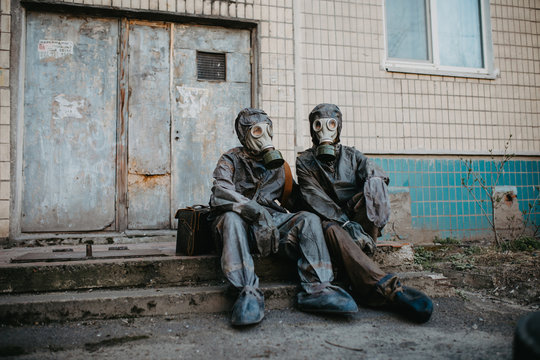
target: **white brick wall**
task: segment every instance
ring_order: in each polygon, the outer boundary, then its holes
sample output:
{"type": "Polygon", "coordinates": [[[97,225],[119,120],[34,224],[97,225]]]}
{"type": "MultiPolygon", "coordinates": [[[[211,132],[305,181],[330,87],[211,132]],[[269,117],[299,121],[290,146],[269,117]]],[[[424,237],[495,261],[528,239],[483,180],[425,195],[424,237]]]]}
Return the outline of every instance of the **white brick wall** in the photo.
{"type": "Polygon", "coordinates": [[[11,16],[10,0],[0,0],[0,238],[6,238],[9,234],[10,184],[10,97],[9,80],[10,58],[11,16]]]}
{"type": "Polygon", "coordinates": [[[411,74],[389,73],[380,68],[384,54],[383,19],[382,1],[367,1],[347,0],[339,1],[303,0],[304,13],[303,18],[303,61],[305,112],[305,121],[309,111],[319,102],[332,102],[338,104],[344,112],[344,133],[341,138],[344,143],[356,146],[366,152],[400,152],[404,150],[433,152],[458,151],[486,152],[489,148],[502,149],[509,135],[513,134],[512,151],[540,153],[539,115],[540,57],[538,27],[538,12],[534,1],[491,1],[491,8],[495,64],[501,71],[501,77],[495,80],[485,80],[411,74]]]}

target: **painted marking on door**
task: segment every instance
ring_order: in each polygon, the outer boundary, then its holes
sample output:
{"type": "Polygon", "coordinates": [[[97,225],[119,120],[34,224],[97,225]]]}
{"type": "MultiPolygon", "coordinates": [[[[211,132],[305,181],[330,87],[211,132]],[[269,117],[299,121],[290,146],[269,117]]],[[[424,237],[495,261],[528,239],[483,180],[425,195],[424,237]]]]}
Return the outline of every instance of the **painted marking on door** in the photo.
{"type": "Polygon", "coordinates": [[[192,87],[176,86],[180,96],[177,98],[177,102],[180,109],[184,112],[184,116],[191,118],[198,118],[202,108],[208,104],[209,96],[209,90],[204,88],[194,88],[192,87]]]}
{"type": "Polygon", "coordinates": [[[84,107],[85,103],[84,99],[72,101],[66,99],[64,94],[59,94],[61,95],[56,96],[54,101],[59,105],[55,110],[54,119],[63,119],[68,117],[77,118],[79,119],[83,117],[79,110],[84,107]]]}

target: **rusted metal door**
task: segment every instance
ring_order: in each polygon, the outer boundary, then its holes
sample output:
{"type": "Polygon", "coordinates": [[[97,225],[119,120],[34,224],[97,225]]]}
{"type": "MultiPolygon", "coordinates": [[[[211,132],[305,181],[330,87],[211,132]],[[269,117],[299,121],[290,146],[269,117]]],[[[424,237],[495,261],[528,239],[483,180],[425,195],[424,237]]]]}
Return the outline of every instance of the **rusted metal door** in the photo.
{"type": "Polygon", "coordinates": [[[238,144],[233,125],[236,114],[243,108],[251,105],[251,50],[249,30],[233,30],[217,27],[152,23],[131,21],[129,25],[129,43],[128,160],[128,229],[161,229],[175,227],[174,215],[177,209],[191,205],[208,203],[212,181],[212,171],[221,153],[238,144]],[[209,63],[201,63],[201,53],[223,59],[216,69],[215,63],[204,68],[208,71],[201,76],[201,68],[209,63]]]}
{"type": "Polygon", "coordinates": [[[251,104],[251,58],[250,32],[246,30],[236,30],[214,27],[179,25],[174,26],[172,91],[174,95],[172,110],[173,115],[172,130],[172,210],[194,204],[208,204],[212,182],[212,172],[221,154],[232,147],[239,145],[234,129],[234,120],[238,112],[251,104]],[[224,68],[224,72],[219,72],[220,66],[224,68]]]}
{"type": "Polygon", "coordinates": [[[129,56],[128,75],[128,178],[128,229],[161,229],[170,228],[170,170],[170,117],[170,25],[130,22],[129,30],[128,52],[129,56]]]}
{"type": "Polygon", "coordinates": [[[174,215],[177,208],[208,203],[212,181],[212,171],[221,153],[238,144],[233,127],[235,116],[243,108],[251,105],[251,30],[131,20],[67,17],[54,14],[37,14],[29,12],[27,19],[23,175],[22,232],[72,232],[110,230],[114,231],[176,228],[174,215]]]}
{"type": "Polygon", "coordinates": [[[23,185],[21,228],[23,232],[74,231],[93,231],[113,228],[115,221],[116,114],[117,78],[118,20],[67,17],[57,15],[28,13],[26,31],[25,66],[23,185]]]}

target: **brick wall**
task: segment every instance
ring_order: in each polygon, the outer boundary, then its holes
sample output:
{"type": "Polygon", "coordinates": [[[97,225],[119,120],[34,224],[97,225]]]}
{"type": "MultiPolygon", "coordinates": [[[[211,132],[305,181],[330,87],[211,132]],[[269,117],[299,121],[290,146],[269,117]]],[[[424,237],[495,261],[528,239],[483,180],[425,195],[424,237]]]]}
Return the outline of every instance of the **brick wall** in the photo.
{"type": "Polygon", "coordinates": [[[11,31],[10,0],[0,0],[0,238],[8,237],[9,231],[10,193],[10,90],[9,86],[10,64],[10,39],[11,31]]]}
{"type": "Polygon", "coordinates": [[[495,67],[500,68],[500,77],[494,80],[472,79],[448,76],[421,75],[386,72],[381,66],[385,56],[383,11],[382,0],[347,0],[339,1],[303,0],[303,45],[302,63],[306,121],[308,112],[319,102],[334,102],[344,110],[344,133],[341,137],[343,142],[369,153],[376,153],[413,151],[423,153],[451,153],[474,152],[485,153],[490,149],[502,149],[509,135],[513,134],[512,151],[538,154],[540,150],[540,109],[539,105],[540,61],[538,18],[540,13],[534,1],[491,0],[491,19],[495,67]]]}

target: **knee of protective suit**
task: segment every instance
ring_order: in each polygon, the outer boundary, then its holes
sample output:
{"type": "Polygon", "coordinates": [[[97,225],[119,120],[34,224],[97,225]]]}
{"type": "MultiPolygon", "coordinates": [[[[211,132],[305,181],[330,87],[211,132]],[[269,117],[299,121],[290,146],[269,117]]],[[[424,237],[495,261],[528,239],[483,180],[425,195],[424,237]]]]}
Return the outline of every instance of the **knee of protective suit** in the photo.
{"type": "Polygon", "coordinates": [[[212,225],[213,229],[213,235],[219,247],[222,247],[223,245],[224,238],[231,237],[237,238],[239,236],[247,236],[247,223],[243,220],[241,216],[234,212],[228,211],[218,216],[212,225]]]}
{"type": "Polygon", "coordinates": [[[310,227],[317,226],[321,227],[321,222],[319,217],[316,215],[312,213],[305,211],[299,211],[296,216],[298,222],[303,223],[310,227]]]}

